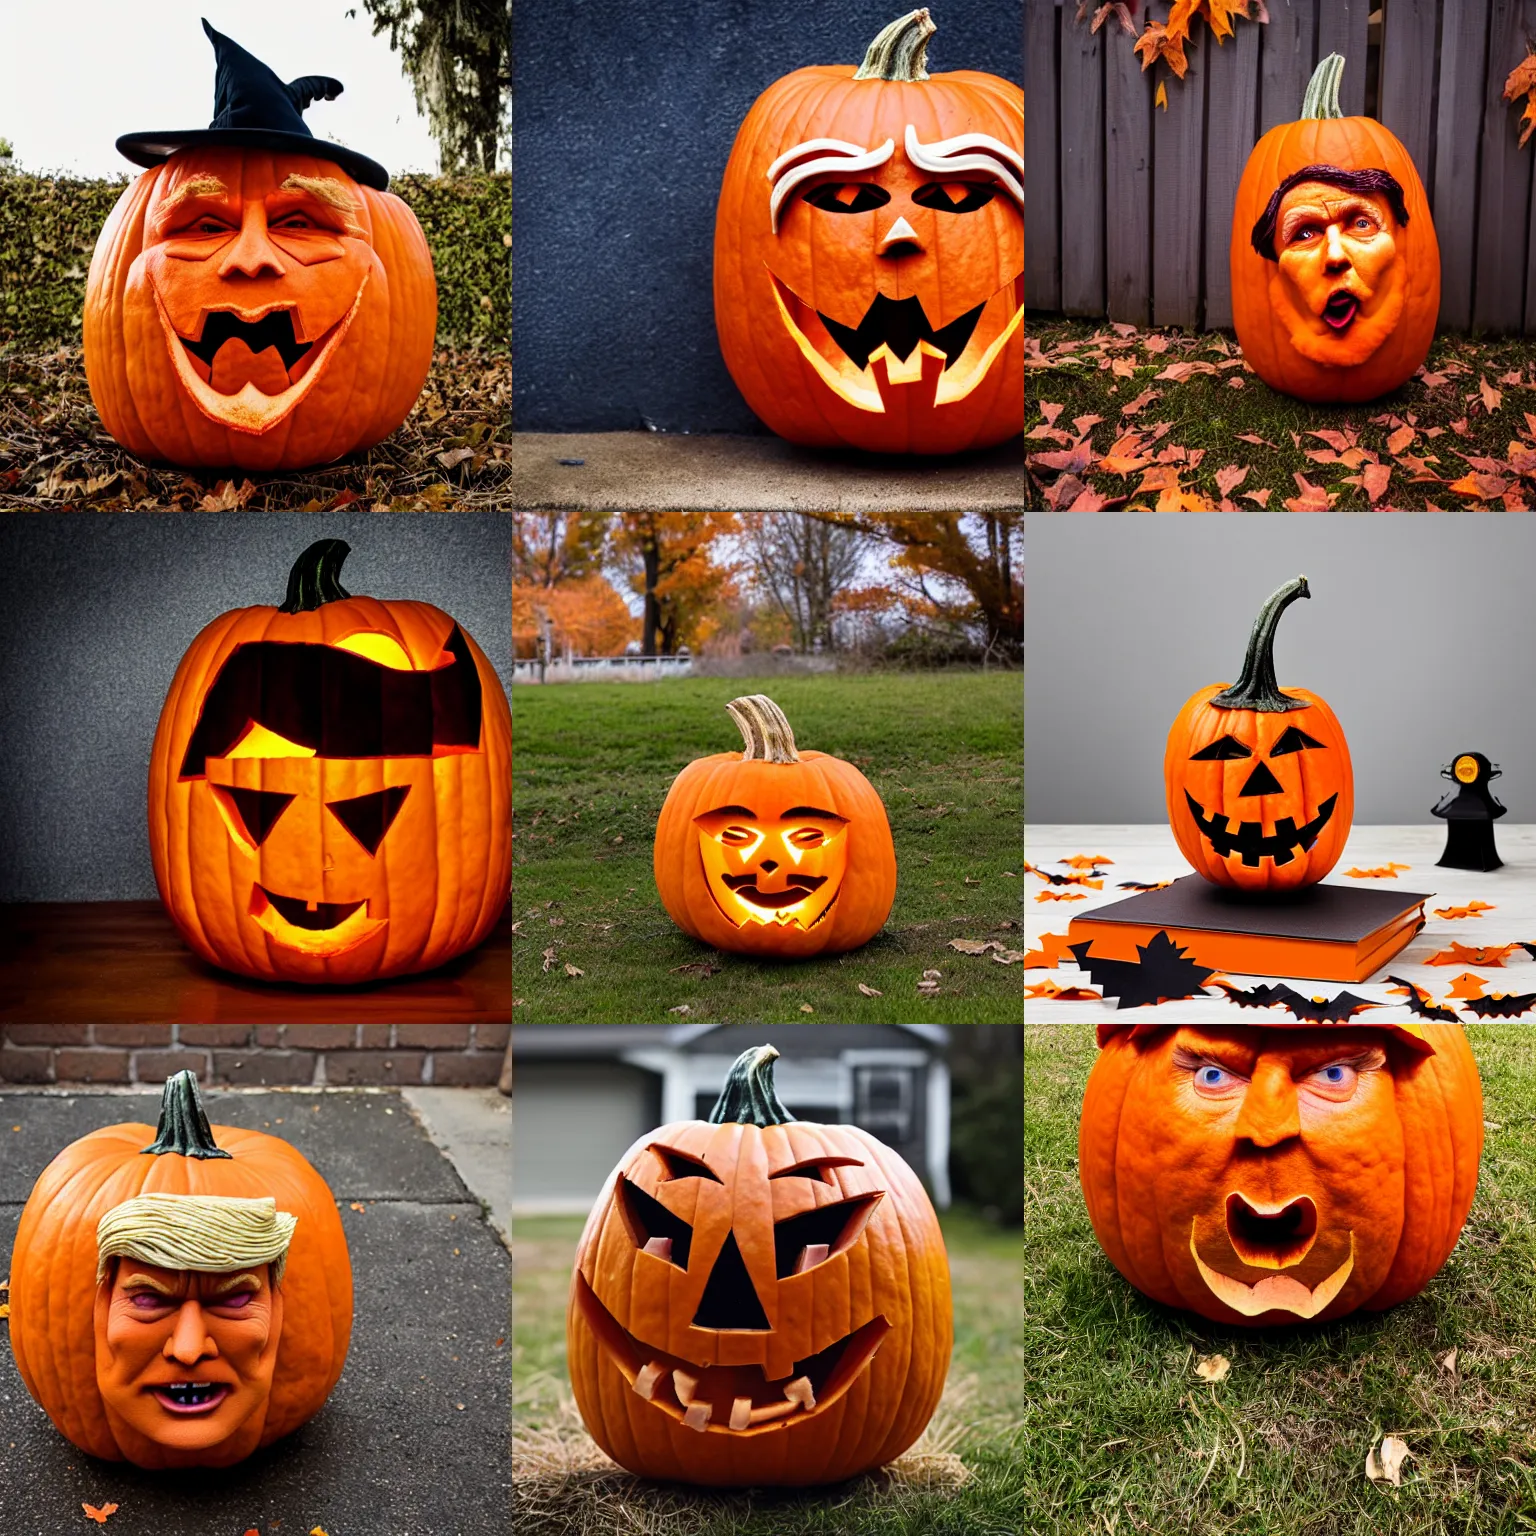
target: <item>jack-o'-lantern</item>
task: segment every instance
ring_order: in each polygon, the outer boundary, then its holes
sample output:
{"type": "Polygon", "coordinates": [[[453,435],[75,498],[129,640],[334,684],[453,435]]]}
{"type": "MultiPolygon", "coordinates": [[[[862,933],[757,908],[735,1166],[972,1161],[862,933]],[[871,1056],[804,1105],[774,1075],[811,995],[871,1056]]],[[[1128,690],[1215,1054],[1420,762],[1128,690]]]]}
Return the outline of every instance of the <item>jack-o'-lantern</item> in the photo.
{"type": "Polygon", "coordinates": [[[83,326],[86,372],[96,407],[108,432],[140,458],[184,465],[273,470],[312,466],[373,445],[400,426],[420,393],[430,363],[436,324],[436,288],[426,238],[407,204],[386,191],[388,176],[375,162],[311,135],[299,113],[314,99],[339,94],[340,82],[313,75],[284,86],[268,68],[204,23],[218,53],[218,110],[210,130],[124,136],[118,148],[148,169],[125,189],[100,235],[88,274],[83,326]]]}
{"type": "Polygon", "coordinates": [[[1352,766],[1342,727],[1328,704],[1309,689],[1281,690],[1276,681],[1272,648],[1280,616],[1293,601],[1312,595],[1303,575],[1278,588],[1265,602],[1253,626],[1240,678],[1233,684],[1213,684],[1199,690],[1186,702],[1169,732],[1164,767],[1169,822],[1182,853],[1198,873],[1217,884],[1249,890],[1284,890],[1319,881],[1335,865],[1347,840],[1354,812],[1352,766]]]}
{"type": "Polygon", "coordinates": [[[230,1465],[298,1428],[318,1411],[341,1375],[350,1337],[353,1297],[347,1245],[333,1196],[316,1170],[289,1143],[261,1132],[208,1124],[191,1072],[180,1072],[166,1082],[158,1125],[122,1123],[89,1133],[59,1153],[38,1178],[21,1215],[11,1259],[10,1340],[22,1381],[62,1434],[91,1456],[153,1468],[230,1465]]]}
{"type": "Polygon", "coordinates": [[[510,709],[496,674],[475,642],[448,614],[427,603],[351,596],[338,575],[350,546],[334,538],[313,544],[294,565],[283,607],[256,606],[225,613],[197,635],[177,670],[153,744],[149,788],[150,845],[161,898],[189,945],[211,964],[261,979],[349,985],[433,968],[482,942],[497,919],[511,887],[510,709]]]}
{"type": "Polygon", "coordinates": [[[1272,1326],[1390,1308],[1422,1292],[1451,1255],[1474,1199],[1483,1139],[1482,1093],[1476,1062],[1460,1024],[1352,1024],[1098,1026],[1100,1053],[1088,1079],[1080,1126],[1080,1176],[1092,1227],[1107,1256],[1131,1284],[1155,1300],[1229,1325],[1272,1326]]]}
{"type": "Polygon", "coordinates": [[[636,1141],[609,1177],[586,1224],[575,1258],[567,1320],[568,1362],[575,1398],[589,1432],[606,1453],[639,1475],[713,1486],[805,1485],[843,1480],[892,1460],[915,1441],[940,1401],[952,1344],[949,1277],[942,1233],[923,1186],[897,1154],[860,1128],[797,1121],[779,1102],[773,1084],[774,1047],[764,1045],[740,1055],[708,1120],[670,1123],[636,1141]]]}
{"type": "Polygon", "coordinates": [[[877,791],[854,765],[820,751],[798,751],[788,720],[772,700],[760,695],[738,698],[726,706],[746,741],[745,752],[714,754],[688,764],[669,788],[657,825],[653,864],[658,891],[669,915],[687,933],[723,950],[793,958],[842,951],[864,944],[882,927],[895,897],[896,863],[890,827],[877,791]]]}
{"type": "Polygon", "coordinates": [[[924,8],[892,22],[871,44],[862,66],[806,67],[781,78],[757,99],[736,137],[723,181],[716,223],[714,285],[717,328],[726,364],[747,402],[773,431],[797,443],[911,453],[944,453],[995,444],[1023,431],[1023,92],[1017,85],[978,71],[927,74],[924,54],[935,27],[924,8]]]}
{"type": "Polygon", "coordinates": [[[1237,192],[1230,249],[1233,323],[1246,360],[1270,387],[1309,402],[1370,401],[1411,379],[1426,357],[1437,324],[1440,289],[1439,249],[1424,188],[1409,152],[1381,123],[1366,117],[1343,117],[1338,98],[1344,59],[1336,53],[1320,63],[1307,91],[1300,120],[1271,129],[1251,151],[1237,192]]]}

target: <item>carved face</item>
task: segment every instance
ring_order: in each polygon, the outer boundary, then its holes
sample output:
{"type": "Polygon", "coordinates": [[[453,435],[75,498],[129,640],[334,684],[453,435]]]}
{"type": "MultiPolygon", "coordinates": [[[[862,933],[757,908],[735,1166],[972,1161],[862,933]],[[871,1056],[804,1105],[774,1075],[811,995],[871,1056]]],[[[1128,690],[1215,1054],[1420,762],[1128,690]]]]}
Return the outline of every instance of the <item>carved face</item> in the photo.
{"type": "Polygon", "coordinates": [[[1373,355],[1403,318],[1406,284],[1397,244],[1398,225],[1387,197],[1378,193],[1346,190],[1314,180],[1293,186],[1280,203],[1275,240],[1279,264],[1273,286],[1276,309],[1290,329],[1292,344],[1299,353],[1325,366],[1355,367],[1373,355]]]}
{"type": "Polygon", "coordinates": [[[259,1442],[271,1391],[283,1321],[282,1290],[271,1287],[268,1264],[221,1274],[168,1269],[124,1257],[98,1288],[95,1311],[97,1385],[115,1438],[130,1448],[138,1439],[184,1452],[230,1448],[247,1455],[259,1442]]]}
{"type": "Polygon", "coordinates": [[[796,805],[762,817],[746,806],[727,805],[694,818],[709,889],[725,917],[739,927],[748,923],[813,926],[836,897],[847,866],[847,819],[826,808],[796,805]]]}
{"type": "Polygon", "coordinates": [[[1266,1325],[1340,1316],[1362,1306],[1387,1306],[1417,1292],[1445,1261],[1471,1205],[1481,1144],[1481,1098],[1474,1064],[1460,1027],[1406,1030],[1353,1025],[1315,1028],[1260,1026],[1105,1026],[1084,1103],[1080,1149],[1083,1186],[1096,1233],[1116,1267],[1151,1297],[1219,1321],[1266,1325]]]}

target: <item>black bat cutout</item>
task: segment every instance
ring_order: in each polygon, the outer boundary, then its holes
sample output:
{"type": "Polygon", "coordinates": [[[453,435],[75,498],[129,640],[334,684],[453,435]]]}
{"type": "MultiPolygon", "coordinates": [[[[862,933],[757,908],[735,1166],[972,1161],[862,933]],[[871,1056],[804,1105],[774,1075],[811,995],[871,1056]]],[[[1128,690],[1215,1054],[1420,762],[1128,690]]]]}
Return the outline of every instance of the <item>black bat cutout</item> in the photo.
{"type": "Polygon", "coordinates": [[[1411,981],[1389,974],[1385,979],[1407,993],[1406,1007],[1416,1016],[1439,1021],[1457,1022],[1460,1018],[1454,1009],[1436,1004],[1428,991],[1411,981]]]}
{"type": "Polygon", "coordinates": [[[1297,995],[1289,988],[1280,984],[1264,984],[1246,991],[1229,982],[1218,981],[1211,984],[1220,988],[1230,1000],[1245,1008],[1270,1008],[1286,1002],[1297,995]]]}
{"type": "Polygon", "coordinates": [[[1123,881],[1117,883],[1117,888],[1121,889],[1144,892],[1166,888],[1171,882],[1157,882],[1123,881]]]}
{"type": "Polygon", "coordinates": [[[1480,1017],[1519,1017],[1530,1011],[1536,1004],[1536,993],[1513,995],[1500,995],[1468,1000],[1465,1005],[1469,1011],[1480,1017]]]}
{"type": "Polygon", "coordinates": [[[1383,1004],[1358,997],[1346,991],[1331,999],[1309,997],[1282,983],[1261,985],[1245,991],[1231,983],[1219,981],[1214,984],[1241,1007],[1266,1008],[1283,1006],[1295,1017],[1303,1020],[1324,1022],[1350,1018],[1364,1009],[1378,1007],[1383,1004]]]}
{"type": "Polygon", "coordinates": [[[1089,956],[1093,940],[1069,947],[1079,967],[1088,971],[1092,982],[1101,987],[1106,998],[1116,996],[1118,1009],[1154,1004],[1201,995],[1205,979],[1214,974],[1214,968],[1203,967],[1171,941],[1166,931],[1160,931],[1144,946],[1136,946],[1140,960],[1128,961],[1089,956]]]}
{"type": "Polygon", "coordinates": [[[1524,941],[1516,941],[1519,947],[1523,949],[1534,959],[1536,959],[1536,944],[1524,941]]]}

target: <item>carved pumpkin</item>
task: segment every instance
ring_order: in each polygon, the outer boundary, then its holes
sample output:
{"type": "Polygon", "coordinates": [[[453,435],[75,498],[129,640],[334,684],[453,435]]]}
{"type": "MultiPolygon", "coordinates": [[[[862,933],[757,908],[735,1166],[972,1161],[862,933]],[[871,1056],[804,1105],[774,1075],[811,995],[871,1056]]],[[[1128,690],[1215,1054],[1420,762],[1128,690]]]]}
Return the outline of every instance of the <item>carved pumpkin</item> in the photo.
{"type": "Polygon", "coordinates": [[[803,1485],[843,1480],[893,1459],[917,1439],[942,1394],[953,1339],[947,1259],[936,1216],[919,1181],[899,1156],[861,1129],[796,1121],[777,1100],[771,1070],[778,1051],[767,1045],[740,1055],[708,1120],[671,1123],[634,1143],[603,1188],[577,1248],[567,1320],[568,1360],[574,1396],[588,1429],[602,1449],[637,1475],[715,1486],[803,1485]]]}
{"type": "Polygon", "coordinates": [[[1370,401],[1411,379],[1427,355],[1438,319],[1441,261],[1427,198],[1410,154],[1394,135],[1373,118],[1343,116],[1337,98],[1345,60],[1335,53],[1319,65],[1307,91],[1300,121],[1271,129],[1250,153],[1237,193],[1231,241],[1232,318],[1245,358],[1272,388],[1310,402],[1370,401]]]}
{"type": "Polygon", "coordinates": [[[1273,642],[1280,616],[1294,600],[1311,596],[1305,576],[1287,582],[1266,600],[1253,626],[1240,678],[1234,685],[1216,684],[1199,689],[1185,704],[1169,732],[1164,767],[1168,816],[1180,850],[1197,872],[1213,883],[1250,890],[1285,890],[1321,880],[1341,855],[1353,820],[1353,772],[1343,730],[1329,705],[1307,689],[1280,690],[1274,677],[1273,642]]]}
{"type": "Polygon", "coordinates": [[[497,919],[510,890],[510,710],[496,674],[472,638],[447,613],[421,602],[352,597],[339,583],[347,544],[322,539],[295,562],[283,607],[257,606],[223,614],[197,636],[178,668],[154,739],[149,786],[150,845],[161,898],[189,945],[210,963],[261,979],[350,984],[431,969],[482,942],[497,919]]]}
{"type": "Polygon", "coordinates": [[[653,865],[658,891],[670,916],[687,934],[724,950],[789,957],[838,952],[860,946],[878,932],[888,915],[896,892],[896,862],[891,832],[879,794],[855,766],[820,751],[797,752],[791,726],[773,700],[761,695],[738,698],[726,706],[746,741],[746,752],[715,754],[688,764],[670,786],[657,824],[653,865]]]}
{"type": "Polygon", "coordinates": [[[349,1343],[353,1307],[349,1253],[332,1194],[313,1166],[289,1144],[265,1133],[208,1124],[190,1071],[166,1082],[158,1127],[130,1122],[91,1132],[64,1149],[39,1176],[22,1213],[11,1258],[11,1344],[23,1382],[63,1436],[94,1457],[152,1468],[229,1465],[295,1430],[318,1412],[341,1374],[349,1343]]]}
{"type": "Polygon", "coordinates": [[[1100,1053],[1087,1083],[1080,1128],[1080,1174],[1089,1217],[1106,1255],[1131,1284],[1155,1300],[1226,1324],[1262,1326],[1335,1318],[1359,1309],[1381,1311],[1420,1293],[1450,1256],[1474,1199],[1483,1139],[1482,1093],[1476,1063],[1460,1024],[1351,1025],[1098,1026],[1100,1053]]]}
{"type": "Polygon", "coordinates": [[[863,65],[801,68],[776,82],[755,103],[737,135],[724,176],[716,224],[714,282],[717,327],[726,364],[749,405],[773,431],[797,443],[913,453],[944,453],[995,444],[1023,431],[1023,93],[1017,85],[978,71],[927,74],[924,54],[935,27],[924,8],[894,21],[870,46],[863,65]]]}

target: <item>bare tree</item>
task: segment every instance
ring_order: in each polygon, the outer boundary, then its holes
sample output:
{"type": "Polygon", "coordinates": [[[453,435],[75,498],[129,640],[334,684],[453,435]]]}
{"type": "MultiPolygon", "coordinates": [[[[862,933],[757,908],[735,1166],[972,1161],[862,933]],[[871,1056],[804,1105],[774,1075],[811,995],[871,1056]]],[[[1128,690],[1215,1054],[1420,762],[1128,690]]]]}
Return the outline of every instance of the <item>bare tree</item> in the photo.
{"type": "Polygon", "coordinates": [[[860,571],[866,536],[859,531],[823,522],[800,512],[742,514],[748,546],[755,560],[757,579],[773,604],[790,620],[795,648],[804,653],[814,649],[817,641],[830,650],[833,644],[832,618],[835,595],[854,585],[860,571]]]}

